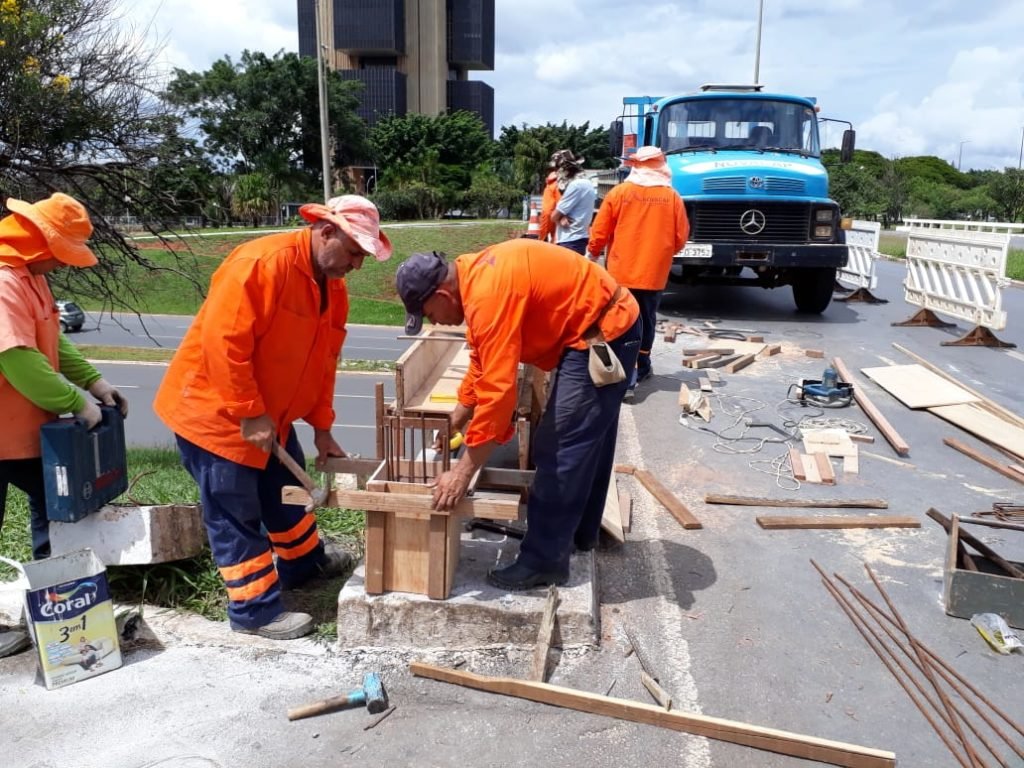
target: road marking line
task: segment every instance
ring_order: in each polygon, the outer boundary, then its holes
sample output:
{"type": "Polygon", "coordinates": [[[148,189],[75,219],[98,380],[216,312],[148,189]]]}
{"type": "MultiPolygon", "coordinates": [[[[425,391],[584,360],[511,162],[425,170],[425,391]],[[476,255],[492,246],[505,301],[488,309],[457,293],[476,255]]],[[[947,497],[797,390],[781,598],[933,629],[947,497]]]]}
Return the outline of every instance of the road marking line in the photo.
{"type": "Polygon", "coordinates": [[[1024,361],[1024,354],[1014,351],[1008,351],[1007,354],[1011,357],[1020,361],[1024,361]]]}

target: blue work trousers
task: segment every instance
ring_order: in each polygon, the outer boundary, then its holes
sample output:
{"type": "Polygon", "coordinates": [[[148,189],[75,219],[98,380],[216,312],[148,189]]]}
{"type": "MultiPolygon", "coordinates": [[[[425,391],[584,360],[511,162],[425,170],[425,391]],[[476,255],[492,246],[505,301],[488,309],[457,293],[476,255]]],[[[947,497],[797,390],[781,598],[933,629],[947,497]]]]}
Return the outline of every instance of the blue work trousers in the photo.
{"type": "Polygon", "coordinates": [[[662,291],[629,288],[640,308],[641,336],[636,368],[631,374],[631,387],[635,385],[638,378],[644,378],[652,372],[651,353],[656,334],[657,312],[660,302],[662,291]]]}
{"type": "MultiPolygon", "coordinates": [[[[213,556],[226,585],[229,599],[228,615],[231,622],[246,628],[260,627],[272,621],[283,611],[280,589],[297,586],[316,574],[324,556],[315,518],[300,505],[282,504],[281,489],[299,482],[276,457],[271,456],[264,470],[236,463],[205,450],[180,436],[176,436],[183,465],[199,486],[204,519],[213,556]],[[277,556],[276,569],[272,554],[277,556]]],[[[306,463],[295,432],[292,428],[285,445],[287,451],[302,467],[306,463]]]]}
{"type": "MultiPolygon", "coordinates": [[[[591,548],[596,544],[614,460],[619,414],[623,396],[629,380],[599,388],[594,385],[588,371],[589,350],[566,349],[559,362],[547,406],[535,436],[533,447],[536,470],[528,504],[527,517],[528,528],[520,549],[519,562],[537,571],[556,572],[567,570],[574,542],[582,548],[591,548]]],[[[627,372],[635,368],[640,339],[639,319],[629,330],[609,344],[627,372]]]]}

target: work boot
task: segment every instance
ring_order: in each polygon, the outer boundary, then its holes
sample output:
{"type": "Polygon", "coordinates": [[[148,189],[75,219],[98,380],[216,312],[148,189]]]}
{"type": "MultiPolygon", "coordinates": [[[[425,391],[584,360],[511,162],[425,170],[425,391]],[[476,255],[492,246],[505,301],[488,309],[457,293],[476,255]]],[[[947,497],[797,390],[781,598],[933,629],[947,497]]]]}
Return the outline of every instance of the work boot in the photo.
{"type": "Polygon", "coordinates": [[[4,628],[0,630],[0,658],[14,655],[23,651],[31,645],[31,641],[27,630],[18,628],[4,628]]]}
{"type": "Polygon", "coordinates": [[[504,568],[489,570],[487,576],[488,582],[494,586],[511,591],[521,591],[540,586],[555,585],[563,585],[568,579],[569,574],[567,568],[560,571],[537,571],[517,561],[517,562],[504,568]]]}
{"type": "Polygon", "coordinates": [[[325,543],[323,555],[323,559],[318,566],[323,577],[330,578],[345,575],[351,570],[353,560],[351,555],[346,551],[332,543],[325,543]]]}
{"type": "Polygon", "coordinates": [[[313,632],[314,628],[313,618],[309,614],[296,612],[282,612],[272,621],[260,627],[244,627],[234,622],[230,622],[231,629],[236,632],[253,635],[275,640],[288,640],[300,638],[313,632]]]}

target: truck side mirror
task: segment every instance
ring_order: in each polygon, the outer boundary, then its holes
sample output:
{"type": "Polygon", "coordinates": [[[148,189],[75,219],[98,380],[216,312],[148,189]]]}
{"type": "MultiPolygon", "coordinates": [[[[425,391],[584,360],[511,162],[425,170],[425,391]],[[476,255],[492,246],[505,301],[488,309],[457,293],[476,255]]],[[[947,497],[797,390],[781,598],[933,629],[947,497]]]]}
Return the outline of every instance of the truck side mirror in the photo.
{"type": "Polygon", "coordinates": [[[850,162],[853,158],[855,147],[855,140],[856,134],[853,129],[846,129],[843,133],[840,159],[842,163],[850,162]]]}
{"type": "Polygon", "coordinates": [[[609,149],[610,155],[614,158],[619,157],[623,152],[623,124],[622,120],[615,120],[610,123],[608,131],[609,141],[609,149]]]}

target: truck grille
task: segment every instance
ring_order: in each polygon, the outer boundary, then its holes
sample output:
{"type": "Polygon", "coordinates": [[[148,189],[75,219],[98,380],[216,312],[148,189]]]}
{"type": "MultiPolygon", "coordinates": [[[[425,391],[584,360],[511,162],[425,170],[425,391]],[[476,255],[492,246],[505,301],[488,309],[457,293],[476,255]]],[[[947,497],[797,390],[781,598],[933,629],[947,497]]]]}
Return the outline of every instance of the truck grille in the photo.
{"type": "Polygon", "coordinates": [[[718,177],[705,179],[703,183],[703,191],[706,193],[737,193],[741,194],[745,191],[746,177],[718,177]]]}
{"type": "Polygon", "coordinates": [[[806,243],[810,233],[810,205],[806,203],[752,201],[689,201],[686,205],[691,230],[690,239],[695,242],[806,243]],[[746,234],[740,227],[740,220],[744,212],[754,209],[764,214],[765,224],[763,231],[755,235],[746,234]]]}
{"type": "MultiPolygon", "coordinates": [[[[746,192],[748,181],[747,177],[718,177],[703,180],[702,191],[707,194],[742,194],[746,192]]],[[[794,195],[802,195],[805,191],[805,182],[800,179],[791,179],[783,177],[765,177],[763,183],[763,193],[777,195],[781,194],[794,195]]]]}
{"type": "Polygon", "coordinates": [[[782,177],[767,177],[765,180],[765,191],[771,194],[803,194],[805,191],[805,182],[800,179],[793,179],[782,177]]]}

